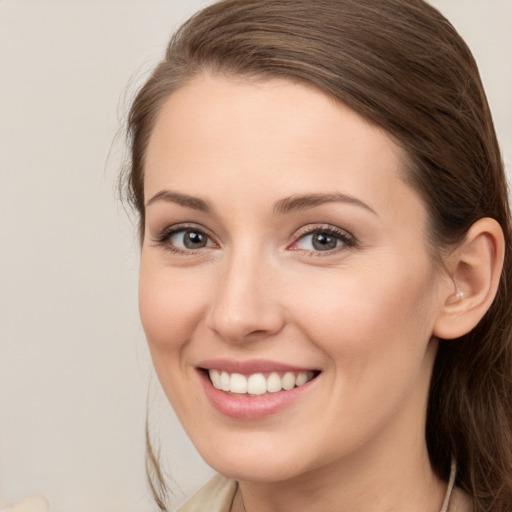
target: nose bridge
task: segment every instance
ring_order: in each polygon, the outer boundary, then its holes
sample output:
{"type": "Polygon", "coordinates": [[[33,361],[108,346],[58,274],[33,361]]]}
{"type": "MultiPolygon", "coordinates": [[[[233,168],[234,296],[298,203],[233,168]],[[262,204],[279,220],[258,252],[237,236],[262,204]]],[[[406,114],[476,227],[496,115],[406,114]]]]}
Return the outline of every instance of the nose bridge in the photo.
{"type": "Polygon", "coordinates": [[[212,299],[209,317],[210,326],[223,338],[232,342],[242,342],[249,339],[266,337],[276,333],[282,328],[283,322],[282,312],[272,285],[272,264],[262,251],[248,244],[240,243],[227,254],[222,264],[223,270],[219,272],[215,295],[212,299]]]}

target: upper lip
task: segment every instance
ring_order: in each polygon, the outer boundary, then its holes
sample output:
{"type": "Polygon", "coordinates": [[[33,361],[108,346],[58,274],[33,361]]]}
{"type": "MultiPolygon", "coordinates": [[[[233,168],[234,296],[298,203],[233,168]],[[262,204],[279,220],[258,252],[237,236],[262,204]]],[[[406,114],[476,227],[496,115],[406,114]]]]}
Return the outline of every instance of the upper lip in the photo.
{"type": "Polygon", "coordinates": [[[209,370],[216,370],[225,371],[228,373],[237,373],[249,375],[256,373],[285,372],[292,372],[315,371],[312,368],[300,367],[273,361],[270,360],[258,359],[242,361],[229,359],[211,359],[200,362],[197,366],[202,369],[209,370]]]}

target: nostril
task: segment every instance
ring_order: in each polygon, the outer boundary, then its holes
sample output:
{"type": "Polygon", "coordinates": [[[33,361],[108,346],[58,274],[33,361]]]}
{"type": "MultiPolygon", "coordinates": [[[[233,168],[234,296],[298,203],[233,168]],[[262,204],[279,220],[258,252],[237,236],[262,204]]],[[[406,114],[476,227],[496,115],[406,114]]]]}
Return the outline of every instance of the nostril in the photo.
{"type": "Polygon", "coordinates": [[[280,332],[284,325],[284,321],[266,318],[262,315],[253,319],[248,316],[244,318],[239,317],[230,319],[226,316],[219,318],[212,317],[208,323],[211,329],[222,339],[233,343],[254,342],[273,336],[280,332]]]}

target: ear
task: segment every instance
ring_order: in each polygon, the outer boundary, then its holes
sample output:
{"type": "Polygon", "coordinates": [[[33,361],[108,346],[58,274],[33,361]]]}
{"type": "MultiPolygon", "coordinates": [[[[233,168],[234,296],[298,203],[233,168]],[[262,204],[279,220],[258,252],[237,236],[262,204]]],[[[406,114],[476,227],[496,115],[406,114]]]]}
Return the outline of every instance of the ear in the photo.
{"type": "Polygon", "coordinates": [[[497,292],[503,265],[505,246],[503,232],[500,226],[493,218],[483,218],[476,222],[469,230],[463,242],[452,251],[445,259],[449,279],[446,280],[446,286],[443,285],[441,310],[435,322],[433,334],[439,338],[446,339],[453,339],[465,335],[477,325],[491,305],[497,292]]]}

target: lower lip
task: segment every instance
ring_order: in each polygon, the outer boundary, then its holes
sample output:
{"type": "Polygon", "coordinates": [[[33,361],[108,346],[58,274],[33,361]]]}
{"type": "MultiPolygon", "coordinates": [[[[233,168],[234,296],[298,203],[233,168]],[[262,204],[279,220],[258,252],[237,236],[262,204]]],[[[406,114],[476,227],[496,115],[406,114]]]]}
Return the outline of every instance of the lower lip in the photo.
{"type": "Polygon", "coordinates": [[[279,412],[296,402],[312,385],[316,378],[309,381],[305,384],[288,391],[284,390],[279,392],[250,397],[248,396],[232,394],[216,389],[212,384],[207,374],[203,371],[199,371],[201,382],[207,396],[214,408],[226,416],[237,419],[248,420],[254,420],[261,419],[279,412]]]}

